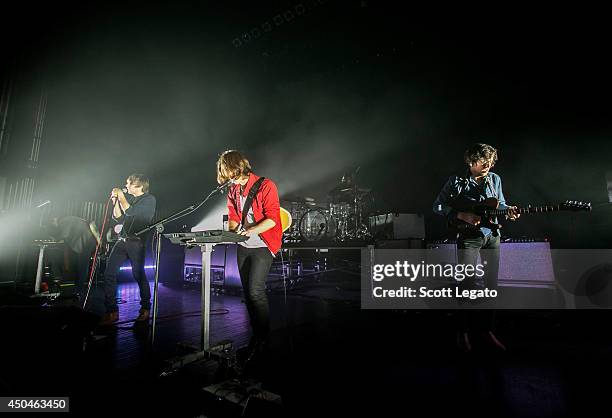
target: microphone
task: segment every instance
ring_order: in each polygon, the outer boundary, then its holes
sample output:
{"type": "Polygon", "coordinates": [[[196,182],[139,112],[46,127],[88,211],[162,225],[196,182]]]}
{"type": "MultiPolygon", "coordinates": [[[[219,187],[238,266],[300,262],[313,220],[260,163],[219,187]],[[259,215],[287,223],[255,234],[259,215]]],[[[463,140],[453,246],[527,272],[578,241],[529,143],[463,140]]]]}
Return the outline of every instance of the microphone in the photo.
{"type": "Polygon", "coordinates": [[[216,188],[216,191],[220,191],[224,189],[234,183],[233,179],[231,179],[216,188]]]}
{"type": "MultiPolygon", "coordinates": [[[[128,191],[126,187],[116,187],[116,189],[120,189],[123,193],[127,193],[128,191]]],[[[111,196],[111,198],[116,198],[113,196],[111,196]]]]}

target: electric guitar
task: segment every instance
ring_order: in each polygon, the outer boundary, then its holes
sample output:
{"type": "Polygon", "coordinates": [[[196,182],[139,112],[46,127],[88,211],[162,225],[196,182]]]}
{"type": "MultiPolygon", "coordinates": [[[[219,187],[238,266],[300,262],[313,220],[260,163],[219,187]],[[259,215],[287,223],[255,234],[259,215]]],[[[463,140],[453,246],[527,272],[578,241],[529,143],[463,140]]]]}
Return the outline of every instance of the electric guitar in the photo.
{"type": "Polygon", "coordinates": [[[291,227],[292,223],[292,217],[289,211],[288,211],[282,207],[280,207],[280,217],[282,230],[283,234],[287,229],[291,227]]]}
{"type": "Polygon", "coordinates": [[[292,217],[289,211],[281,207],[280,208],[280,215],[282,230],[282,232],[284,232],[289,228],[291,227],[292,223],[292,217]]]}
{"type": "MultiPolygon", "coordinates": [[[[498,209],[499,201],[495,198],[489,198],[476,204],[472,201],[460,197],[453,200],[450,205],[454,209],[461,212],[468,212],[480,216],[481,220],[478,225],[473,225],[458,219],[449,220],[448,224],[449,232],[454,236],[460,233],[466,233],[478,231],[481,227],[490,228],[493,232],[494,236],[498,236],[498,230],[502,227],[493,220],[499,216],[508,216],[510,209],[498,209]]],[[[564,203],[553,205],[520,207],[516,209],[516,213],[521,214],[545,213],[563,211],[589,211],[593,208],[590,202],[583,202],[566,200],[564,203]]]]}

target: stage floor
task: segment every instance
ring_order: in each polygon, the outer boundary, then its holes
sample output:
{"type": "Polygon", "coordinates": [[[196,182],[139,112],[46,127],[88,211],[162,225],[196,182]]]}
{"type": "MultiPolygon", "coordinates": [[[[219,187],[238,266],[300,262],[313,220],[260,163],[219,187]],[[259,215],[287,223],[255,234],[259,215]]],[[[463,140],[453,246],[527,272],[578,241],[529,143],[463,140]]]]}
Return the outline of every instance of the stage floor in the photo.
{"type": "MultiPolygon", "coordinates": [[[[269,356],[249,373],[267,390],[281,396],[287,416],[369,412],[382,416],[424,411],[431,413],[456,413],[467,408],[472,415],[538,417],[586,414],[588,409],[599,407],[607,398],[607,386],[597,382],[612,373],[612,339],[608,327],[610,311],[499,311],[497,333],[509,349],[504,353],[496,352],[476,338],[473,353],[465,354],[456,351],[453,312],[436,311],[370,311],[360,310],[357,277],[329,277],[302,283],[288,290],[286,301],[281,289],[269,294],[273,329],[269,356]]],[[[210,362],[195,363],[168,377],[158,377],[165,360],[177,354],[177,343],[200,344],[200,295],[198,287],[160,285],[158,326],[154,348],[148,344],[150,333],[128,322],[139,314],[137,285],[129,283],[119,285],[120,323],[114,330],[95,329],[83,352],[65,330],[54,328],[68,315],[83,323],[97,318],[70,309],[4,306],[0,311],[3,330],[0,383],[3,395],[71,396],[71,410],[84,415],[103,413],[124,415],[136,411],[138,415],[154,412],[163,416],[226,416],[230,414],[201,389],[221,379],[219,368],[210,362]]],[[[236,348],[246,344],[250,336],[248,317],[240,296],[220,295],[212,296],[211,342],[232,339],[236,348]]],[[[89,310],[101,313],[100,289],[96,289],[89,310]]]]}

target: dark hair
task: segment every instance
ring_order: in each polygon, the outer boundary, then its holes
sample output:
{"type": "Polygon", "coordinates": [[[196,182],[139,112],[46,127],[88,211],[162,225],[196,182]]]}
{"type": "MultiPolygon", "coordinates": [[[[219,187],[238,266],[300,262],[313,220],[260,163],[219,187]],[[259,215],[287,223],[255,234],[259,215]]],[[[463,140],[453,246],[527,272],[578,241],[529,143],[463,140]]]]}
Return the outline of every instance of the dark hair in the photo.
{"type": "Polygon", "coordinates": [[[142,191],[146,194],[149,190],[149,178],[143,174],[132,174],[126,179],[132,184],[138,186],[142,186],[142,191]]]}
{"type": "Polygon", "coordinates": [[[491,160],[494,165],[497,161],[498,157],[496,148],[484,143],[475,143],[470,146],[464,153],[464,160],[467,164],[471,166],[472,164],[482,160],[491,160]]]}

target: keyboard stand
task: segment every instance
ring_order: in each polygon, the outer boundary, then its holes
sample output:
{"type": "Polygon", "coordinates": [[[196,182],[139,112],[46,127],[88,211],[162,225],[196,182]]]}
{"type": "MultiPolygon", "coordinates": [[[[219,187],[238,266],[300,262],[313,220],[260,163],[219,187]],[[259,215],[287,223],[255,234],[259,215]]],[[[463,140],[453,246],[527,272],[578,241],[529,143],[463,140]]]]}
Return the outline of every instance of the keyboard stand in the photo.
{"type": "Polygon", "coordinates": [[[198,243],[197,245],[200,247],[202,255],[202,269],[201,302],[201,329],[200,348],[203,352],[210,348],[209,332],[210,328],[210,304],[211,282],[211,256],[213,248],[216,244],[208,243],[198,243]]]}
{"type": "Polygon", "coordinates": [[[195,346],[191,353],[182,356],[178,356],[168,360],[165,369],[160,376],[165,376],[171,374],[182,367],[190,363],[204,359],[214,359],[218,360],[223,357],[219,352],[218,347],[211,349],[210,342],[210,327],[211,283],[211,256],[214,246],[220,244],[234,244],[237,242],[212,242],[214,243],[196,242],[199,241],[195,239],[180,242],[180,245],[191,246],[200,246],[202,257],[202,274],[201,297],[201,334],[199,352],[195,346]]]}
{"type": "Polygon", "coordinates": [[[41,285],[44,265],[44,256],[45,250],[47,246],[46,244],[39,244],[39,251],[37,269],[35,284],[34,290],[34,294],[39,294],[41,285]]]}
{"type": "Polygon", "coordinates": [[[46,240],[35,240],[33,244],[39,247],[39,251],[36,276],[34,290],[34,294],[37,295],[41,294],[40,290],[42,282],[43,273],[44,267],[44,256],[46,248],[51,246],[55,246],[63,243],[58,241],[46,240]]]}

